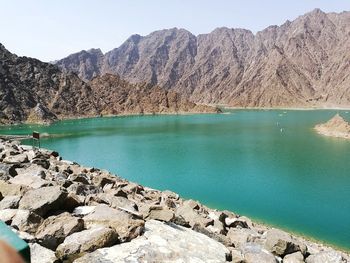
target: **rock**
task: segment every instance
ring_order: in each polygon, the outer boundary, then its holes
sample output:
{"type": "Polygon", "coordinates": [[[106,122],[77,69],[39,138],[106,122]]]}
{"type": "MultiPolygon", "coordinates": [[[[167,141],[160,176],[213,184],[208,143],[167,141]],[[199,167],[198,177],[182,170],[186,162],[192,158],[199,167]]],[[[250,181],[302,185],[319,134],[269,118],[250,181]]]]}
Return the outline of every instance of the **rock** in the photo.
{"type": "Polygon", "coordinates": [[[30,246],[31,258],[31,263],[58,263],[58,261],[55,255],[54,251],[51,250],[41,246],[38,244],[34,243],[30,243],[29,246],[30,246]]]}
{"type": "Polygon", "coordinates": [[[12,218],[16,215],[17,211],[17,209],[2,209],[4,210],[0,210],[0,220],[4,221],[7,225],[8,224],[12,221],[12,218]]]}
{"type": "Polygon", "coordinates": [[[31,234],[34,234],[37,230],[40,224],[42,223],[43,219],[42,217],[28,210],[17,210],[16,214],[12,219],[11,227],[12,226],[21,231],[27,232],[31,234]]]}
{"type": "Polygon", "coordinates": [[[47,248],[54,250],[58,247],[57,246],[63,242],[65,238],[73,233],[83,230],[84,226],[84,223],[82,219],[71,216],[69,213],[63,213],[57,216],[51,216],[43,221],[36,233],[36,238],[39,240],[40,244],[47,248]]]}
{"type": "Polygon", "coordinates": [[[175,215],[173,211],[165,207],[159,206],[152,206],[149,208],[149,212],[146,218],[147,218],[147,220],[153,219],[166,222],[169,222],[173,220],[175,215]]]}
{"type": "Polygon", "coordinates": [[[124,197],[120,196],[116,196],[109,194],[102,193],[97,195],[101,200],[108,204],[113,208],[118,208],[120,207],[129,210],[133,211],[137,211],[138,209],[136,203],[124,197]]]}
{"type": "Polygon", "coordinates": [[[202,227],[200,224],[195,224],[192,229],[197,232],[201,233],[223,244],[228,247],[232,246],[232,241],[231,243],[230,239],[225,236],[224,235],[213,232],[212,232],[207,228],[202,227]]]}
{"type": "Polygon", "coordinates": [[[304,263],[304,257],[300,251],[290,254],[286,255],[283,259],[283,263],[304,263]]]}
{"type": "Polygon", "coordinates": [[[45,186],[52,185],[52,183],[46,180],[41,179],[39,176],[33,176],[26,174],[20,174],[22,175],[18,175],[13,178],[12,178],[8,181],[12,184],[19,185],[28,186],[32,188],[37,189],[45,186]]]}
{"type": "Polygon", "coordinates": [[[227,227],[231,227],[234,228],[240,226],[238,227],[245,228],[251,228],[249,227],[249,223],[251,224],[245,217],[233,218],[228,218],[230,217],[226,218],[225,219],[225,223],[227,227]]]}
{"type": "Polygon", "coordinates": [[[99,248],[112,246],[118,242],[118,236],[114,229],[101,226],[99,227],[95,227],[81,232],[75,233],[67,237],[62,244],[57,247],[56,254],[57,257],[62,260],[71,260],[78,257],[85,252],[91,252],[99,248]]]}
{"type": "Polygon", "coordinates": [[[22,196],[28,189],[29,188],[21,185],[18,185],[10,184],[4,181],[0,180],[0,192],[2,195],[3,196],[8,196],[8,195],[12,196],[17,195],[22,196]]]}
{"type": "Polygon", "coordinates": [[[178,207],[175,212],[177,216],[182,216],[191,226],[192,228],[195,224],[199,224],[203,227],[206,227],[213,223],[213,220],[205,217],[201,215],[195,210],[190,206],[186,205],[185,205],[178,207]]]}
{"type": "Polygon", "coordinates": [[[278,263],[278,262],[274,255],[257,244],[253,244],[251,243],[249,244],[245,244],[247,245],[243,248],[244,258],[246,263],[278,263]]]}
{"type": "Polygon", "coordinates": [[[23,154],[12,155],[5,157],[2,162],[8,164],[21,164],[29,162],[27,155],[25,153],[21,153],[23,154]]]}
{"type": "Polygon", "coordinates": [[[43,179],[45,179],[46,176],[45,171],[42,167],[36,164],[31,164],[30,166],[23,168],[17,168],[16,171],[18,175],[33,176],[39,177],[43,179]]]}
{"type": "Polygon", "coordinates": [[[74,209],[72,214],[75,216],[83,216],[87,215],[91,213],[95,210],[96,206],[79,206],[74,209]]]}
{"type": "Polygon", "coordinates": [[[259,234],[253,230],[252,229],[240,228],[230,228],[227,234],[227,236],[234,245],[235,247],[240,248],[244,246],[247,242],[252,241],[250,240],[256,237],[259,237],[259,234]]]}
{"type": "Polygon", "coordinates": [[[21,198],[21,196],[16,195],[14,196],[5,196],[0,202],[0,210],[7,209],[14,209],[18,208],[18,205],[21,198]]]}
{"type": "Polygon", "coordinates": [[[300,251],[305,254],[306,252],[306,247],[304,246],[299,246],[296,241],[292,239],[291,235],[281,230],[275,229],[271,229],[267,231],[265,246],[266,249],[272,253],[279,256],[284,256],[295,252],[300,251]]]}
{"type": "Polygon", "coordinates": [[[71,174],[70,176],[69,174],[68,180],[73,181],[71,182],[76,182],[84,184],[89,184],[89,178],[85,175],[87,174],[71,174]]]}
{"type": "Polygon", "coordinates": [[[195,201],[190,199],[191,200],[188,200],[184,201],[183,205],[186,206],[187,206],[194,210],[199,210],[200,206],[199,206],[198,202],[195,201]]]}
{"type": "Polygon", "coordinates": [[[241,250],[239,249],[234,248],[230,248],[231,258],[229,261],[231,261],[233,263],[245,263],[244,256],[241,250]]]}
{"type": "Polygon", "coordinates": [[[323,251],[316,254],[312,255],[311,255],[307,257],[305,262],[308,263],[344,263],[343,259],[342,261],[342,256],[338,252],[332,251],[323,251]]]}
{"type": "Polygon", "coordinates": [[[61,206],[64,202],[66,197],[67,197],[67,193],[58,186],[51,186],[47,187],[43,187],[39,189],[35,189],[27,191],[19,203],[19,209],[27,209],[32,211],[41,216],[45,216],[48,211],[53,210],[59,210],[61,206]]]}
{"type": "Polygon", "coordinates": [[[202,234],[194,232],[193,230],[172,224],[167,224],[154,220],[146,221],[146,230],[143,236],[138,237],[130,242],[118,245],[108,248],[99,249],[76,260],[75,263],[106,262],[174,262],[209,262],[216,263],[226,262],[226,259],[229,254],[229,250],[223,245],[202,234]]]}
{"type": "Polygon", "coordinates": [[[144,228],[144,221],[135,217],[135,216],[122,210],[110,208],[109,206],[101,204],[96,206],[94,210],[83,218],[86,228],[90,228],[94,226],[99,225],[110,227],[115,229],[119,237],[121,242],[129,241],[133,239],[142,233],[144,228]]]}
{"type": "Polygon", "coordinates": [[[84,204],[84,198],[83,198],[72,193],[69,193],[66,198],[63,204],[62,205],[63,210],[71,212],[74,211],[75,208],[80,206],[84,204]]]}
{"type": "Polygon", "coordinates": [[[91,195],[97,194],[102,192],[102,190],[101,189],[97,187],[92,185],[88,185],[80,183],[74,183],[68,187],[67,190],[69,193],[73,193],[73,194],[86,196],[91,195]]]}
{"type": "Polygon", "coordinates": [[[103,188],[105,185],[109,184],[113,185],[114,184],[116,180],[113,178],[109,176],[103,175],[97,175],[99,176],[94,176],[92,180],[92,182],[95,186],[103,188]]]}
{"type": "Polygon", "coordinates": [[[0,178],[4,176],[8,176],[8,178],[18,175],[17,174],[16,168],[18,168],[21,166],[17,164],[10,164],[0,163],[0,178]]]}

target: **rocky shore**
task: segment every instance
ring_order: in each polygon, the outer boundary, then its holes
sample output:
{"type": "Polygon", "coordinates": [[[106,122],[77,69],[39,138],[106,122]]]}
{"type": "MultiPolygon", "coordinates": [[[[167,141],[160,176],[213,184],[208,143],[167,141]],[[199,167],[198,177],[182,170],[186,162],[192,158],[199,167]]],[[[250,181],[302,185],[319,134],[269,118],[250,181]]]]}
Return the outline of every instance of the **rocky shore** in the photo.
{"type": "Polygon", "coordinates": [[[32,263],[73,262],[77,263],[146,262],[255,262],[315,263],[336,262],[341,263],[350,262],[349,254],[318,243],[312,242],[281,230],[268,227],[252,222],[249,218],[227,211],[211,209],[193,200],[184,200],[176,193],[151,189],[128,181],[108,172],[94,168],[83,167],[76,163],[63,160],[57,152],[21,145],[15,141],[0,140],[0,219],[5,222],[23,239],[30,244],[32,263]]]}
{"type": "Polygon", "coordinates": [[[319,124],[315,126],[315,130],[320,134],[326,136],[339,138],[350,139],[350,124],[346,121],[338,114],[337,113],[334,117],[327,122],[322,124],[319,124]]]}

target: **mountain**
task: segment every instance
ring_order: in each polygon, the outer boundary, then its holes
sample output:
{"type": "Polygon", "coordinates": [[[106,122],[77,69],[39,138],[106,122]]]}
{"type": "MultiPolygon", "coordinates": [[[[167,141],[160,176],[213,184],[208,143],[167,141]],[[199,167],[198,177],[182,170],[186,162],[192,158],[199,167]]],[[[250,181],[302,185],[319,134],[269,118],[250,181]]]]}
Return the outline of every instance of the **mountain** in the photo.
{"type": "MultiPolygon", "coordinates": [[[[217,112],[213,107],[197,105],[174,91],[167,91],[161,88],[143,84],[133,85],[115,76],[98,76],[88,83],[83,81],[74,73],[61,71],[57,66],[27,57],[19,57],[11,53],[0,43],[0,124],[7,124],[23,122],[49,122],[57,119],[96,116],[103,114],[164,113],[201,112],[217,112]]],[[[98,50],[87,51],[85,57],[92,56],[91,63],[96,61],[100,55],[98,50]]],[[[84,73],[92,72],[86,65],[79,71],[84,73]]]]}
{"type": "Polygon", "coordinates": [[[92,54],[88,51],[81,51],[55,63],[66,72],[76,72],[83,80],[90,80],[94,76],[107,73],[116,74],[133,83],[145,82],[184,94],[196,103],[211,104],[220,104],[243,107],[321,107],[350,106],[350,77],[348,73],[350,68],[350,12],[334,13],[325,13],[318,9],[290,21],[286,21],[282,26],[271,26],[255,34],[248,30],[241,29],[218,28],[210,33],[196,36],[185,30],[176,28],[156,31],[146,36],[133,35],[120,46],[104,54],[92,54]]]}

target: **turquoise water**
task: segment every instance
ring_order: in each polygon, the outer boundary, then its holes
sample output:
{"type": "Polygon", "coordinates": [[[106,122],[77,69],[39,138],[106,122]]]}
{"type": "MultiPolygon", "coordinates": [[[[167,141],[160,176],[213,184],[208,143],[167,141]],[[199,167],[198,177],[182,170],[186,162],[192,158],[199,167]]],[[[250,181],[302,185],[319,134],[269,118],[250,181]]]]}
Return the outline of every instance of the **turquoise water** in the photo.
{"type": "MultiPolygon", "coordinates": [[[[26,125],[0,128],[0,133],[17,134],[27,134],[34,130],[55,135],[54,137],[41,140],[44,147],[56,150],[66,159],[74,160],[82,164],[107,169],[128,179],[153,188],[168,189],[180,193],[183,197],[196,199],[212,207],[231,210],[279,227],[307,235],[350,250],[350,141],[320,136],[311,129],[316,124],[330,119],[336,111],[289,111],[273,110],[269,111],[239,110],[229,114],[211,115],[158,116],[145,116],[102,118],[61,121],[50,126],[30,126],[26,125]]],[[[343,111],[342,115],[350,121],[350,114],[343,111]]]]}

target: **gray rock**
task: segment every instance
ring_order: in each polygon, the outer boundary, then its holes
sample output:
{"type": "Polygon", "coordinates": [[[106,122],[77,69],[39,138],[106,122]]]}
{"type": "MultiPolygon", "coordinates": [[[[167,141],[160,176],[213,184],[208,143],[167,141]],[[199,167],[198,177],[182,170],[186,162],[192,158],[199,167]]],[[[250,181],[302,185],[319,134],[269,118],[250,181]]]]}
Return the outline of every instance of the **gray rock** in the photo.
{"type": "Polygon", "coordinates": [[[36,176],[42,178],[43,180],[46,176],[45,171],[41,166],[35,164],[31,164],[29,167],[21,168],[17,168],[16,171],[18,175],[32,176],[36,176]]]}
{"type": "Polygon", "coordinates": [[[21,164],[29,162],[27,155],[24,153],[20,153],[22,154],[12,155],[8,156],[3,159],[3,163],[10,164],[21,164]]]}
{"type": "Polygon", "coordinates": [[[19,203],[19,209],[27,209],[32,211],[41,216],[45,216],[48,211],[53,210],[58,210],[64,202],[66,197],[67,197],[67,193],[58,186],[51,186],[47,187],[43,187],[39,189],[35,189],[27,191],[19,203]]]}
{"type": "Polygon", "coordinates": [[[253,230],[252,229],[242,228],[230,228],[227,234],[227,236],[234,245],[235,247],[239,248],[244,247],[245,244],[255,237],[259,237],[259,234],[253,230]]]}
{"type": "Polygon", "coordinates": [[[246,244],[244,248],[243,247],[244,258],[246,263],[278,263],[278,262],[274,255],[262,247],[261,245],[257,244],[249,243],[251,244],[246,244]]]}
{"type": "Polygon", "coordinates": [[[300,251],[290,254],[286,255],[283,259],[283,263],[304,263],[304,257],[300,251]]]}
{"type": "Polygon", "coordinates": [[[316,254],[312,255],[311,255],[307,257],[305,262],[308,263],[344,263],[344,262],[340,253],[333,251],[323,251],[316,254]]]}
{"type": "Polygon", "coordinates": [[[16,195],[14,196],[5,196],[0,202],[0,210],[7,209],[14,209],[18,208],[18,205],[21,198],[21,196],[16,195]]]}
{"type": "Polygon", "coordinates": [[[226,262],[226,258],[230,251],[223,245],[202,234],[194,232],[193,230],[172,224],[167,224],[154,220],[146,221],[146,230],[143,236],[138,237],[130,242],[118,245],[108,248],[99,249],[92,253],[84,256],[74,261],[76,263],[88,263],[98,262],[102,263],[119,262],[191,262],[203,263],[207,262],[216,263],[221,263],[226,262]]]}
{"type": "Polygon", "coordinates": [[[17,209],[2,209],[4,210],[0,210],[0,220],[1,220],[8,224],[9,223],[11,222],[12,218],[16,215],[17,211],[17,209]]]}
{"type": "Polygon", "coordinates": [[[35,243],[30,243],[29,246],[30,246],[31,258],[31,263],[57,263],[58,261],[55,255],[54,251],[51,250],[41,246],[39,244],[35,243]]]}
{"type": "Polygon", "coordinates": [[[106,205],[97,205],[94,210],[83,218],[86,228],[89,228],[93,226],[100,225],[110,227],[115,229],[119,237],[122,242],[129,241],[134,238],[140,235],[144,228],[144,221],[135,217],[134,215],[126,212],[119,209],[113,209],[106,205]]]}
{"type": "Polygon", "coordinates": [[[12,177],[9,181],[11,184],[28,186],[34,189],[36,189],[46,186],[53,184],[50,182],[41,178],[38,176],[29,175],[25,174],[20,174],[22,175],[18,175],[13,178],[12,177]]]}
{"type": "Polygon", "coordinates": [[[95,210],[96,206],[79,206],[74,209],[72,214],[75,216],[83,216],[87,215],[91,213],[95,210]]]}
{"type": "Polygon", "coordinates": [[[189,223],[192,228],[195,224],[199,224],[203,227],[206,227],[213,223],[213,220],[204,216],[199,214],[198,211],[194,210],[192,207],[192,205],[184,205],[179,207],[178,207],[175,212],[177,216],[180,216],[184,218],[186,220],[185,221],[189,222],[189,223]]]}
{"type": "Polygon", "coordinates": [[[81,183],[74,183],[68,187],[67,190],[69,192],[78,195],[88,196],[89,195],[94,195],[102,192],[102,189],[99,188],[93,185],[88,185],[81,183]]]}
{"type": "Polygon", "coordinates": [[[292,239],[291,235],[281,230],[275,229],[271,229],[267,231],[266,237],[265,248],[269,251],[276,255],[281,256],[283,257],[284,255],[293,253],[299,251],[301,251],[304,255],[306,252],[306,247],[301,245],[299,245],[297,241],[292,239]]]}
{"type": "Polygon", "coordinates": [[[6,196],[11,195],[9,196],[18,195],[22,196],[28,189],[29,188],[21,185],[18,185],[10,184],[4,181],[0,180],[0,194],[1,192],[2,196],[6,196]]]}
{"type": "Polygon", "coordinates": [[[55,250],[59,244],[63,242],[66,237],[76,232],[83,230],[84,226],[84,223],[82,219],[71,216],[69,213],[63,213],[57,216],[51,216],[43,221],[43,222],[38,229],[36,233],[36,237],[39,241],[41,245],[50,249],[55,250]]]}
{"type": "Polygon", "coordinates": [[[115,195],[101,193],[97,195],[101,200],[108,204],[113,208],[117,208],[121,207],[122,208],[133,211],[137,211],[138,207],[137,207],[136,203],[124,197],[120,196],[113,196],[115,195]]]}
{"type": "Polygon", "coordinates": [[[3,178],[9,178],[17,175],[17,173],[16,168],[20,167],[19,165],[15,165],[11,164],[0,163],[0,177],[1,179],[4,175],[5,177],[3,178]]]}
{"type": "Polygon", "coordinates": [[[81,232],[75,233],[67,237],[61,245],[59,245],[56,251],[56,255],[59,259],[64,260],[71,260],[78,257],[85,252],[91,252],[99,248],[112,246],[118,242],[118,236],[114,229],[101,226],[99,227],[95,227],[81,232]]]}
{"type": "Polygon", "coordinates": [[[144,217],[148,220],[153,219],[162,221],[167,222],[169,222],[173,220],[175,215],[173,211],[168,208],[161,206],[154,206],[150,205],[146,207],[143,207],[144,211],[143,212],[144,217]]]}
{"type": "Polygon", "coordinates": [[[12,219],[11,227],[12,226],[21,231],[27,232],[31,234],[34,234],[37,230],[40,224],[42,223],[43,219],[42,217],[28,210],[17,210],[16,214],[12,219]]]}

